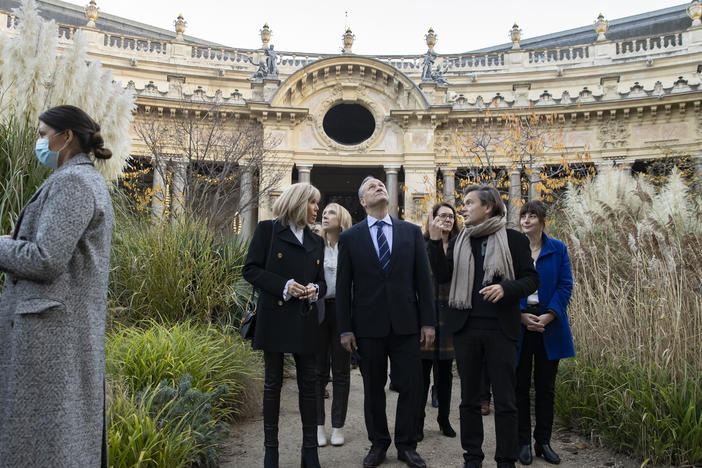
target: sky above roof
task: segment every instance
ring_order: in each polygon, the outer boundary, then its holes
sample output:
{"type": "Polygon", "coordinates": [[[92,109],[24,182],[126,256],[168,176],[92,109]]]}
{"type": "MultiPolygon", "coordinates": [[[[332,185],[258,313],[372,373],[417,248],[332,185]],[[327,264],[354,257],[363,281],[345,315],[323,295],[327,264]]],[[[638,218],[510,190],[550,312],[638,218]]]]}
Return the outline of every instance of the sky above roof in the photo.
{"type": "MultiPolygon", "coordinates": [[[[509,42],[508,32],[515,20],[522,30],[523,39],[593,24],[600,12],[610,20],[684,4],[680,1],[654,0],[592,0],[585,2],[569,0],[494,1],[456,0],[358,0],[351,2],[291,0],[244,1],[198,0],[96,0],[100,11],[172,31],[173,21],[181,12],[188,24],[185,34],[232,47],[257,48],[261,45],[259,30],[267,22],[273,32],[271,42],[278,50],[320,53],[338,53],[341,49],[341,37],[347,25],[356,36],[353,53],[370,55],[391,54],[423,54],[426,50],[424,35],[431,26],[439,38],[435,50],[439,53],[457,53],[509,42]]],[[[88,1],[67,0],[83,7],[88,1]]]]}

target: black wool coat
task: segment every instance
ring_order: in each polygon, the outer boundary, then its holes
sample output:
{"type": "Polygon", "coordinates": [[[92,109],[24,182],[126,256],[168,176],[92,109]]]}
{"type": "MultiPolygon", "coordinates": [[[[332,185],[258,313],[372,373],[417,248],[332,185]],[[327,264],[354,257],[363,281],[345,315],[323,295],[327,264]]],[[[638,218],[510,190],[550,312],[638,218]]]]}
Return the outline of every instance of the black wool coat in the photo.
{"type": "Polygon", "coordinates": [[[322,238],[315,234],[305,226],[302,245],[288,227],[277,221],[267,220],[259,223],[251,241],[243,270],[243,276],[247,281],[260,290],[253,348],[267,351],[295,353],[311,355],[316,353],[319,336],[319,327],[316,303],[291,297],[287,302],[283,297],[284,286],[291,279],[305,286],[310,283],[319,285],[319,299],[326,295],[326,285],[323,272],[324,254],[324,246],[322,238]],[[271,255],[266,268],[269,246],[271,246],[271,255]]]}

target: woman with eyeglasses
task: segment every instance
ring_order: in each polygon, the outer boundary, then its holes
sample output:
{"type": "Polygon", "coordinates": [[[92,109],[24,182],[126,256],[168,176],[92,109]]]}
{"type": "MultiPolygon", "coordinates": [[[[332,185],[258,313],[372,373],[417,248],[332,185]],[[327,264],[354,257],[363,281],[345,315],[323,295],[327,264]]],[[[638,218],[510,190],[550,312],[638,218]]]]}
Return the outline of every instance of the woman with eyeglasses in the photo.
{"type": "Polygon", "coordinates": [[[549,463],[560,464],[560,458],[553,450],[550,445],[554,412],[554,389],[559,360],[575,356],[571,332],[566,311],[571,295],[573,283],[570,263],[567,249],[564,243],[545,234],[546,208],[540,200],[525,203],[520,210],[520,227],[529,239],[533,261],[539,276],[540,286],[529,296],[521,301],[521,313],[522,330],[517,369],[517,392],[519,459],[523,465],[530,465],[533,459],[530,440],[531,421],[530,414],[530,389],[533,375],[535,399],[534,453],[549,463]]]}
{"type": "MultiPolygon", "coordinates": [[[[423,432],[425,415],[424,407],[426,406],[430,384],[431,371],[434,367],[434,382],[438,398],[438,415],[437,420],[440,431],[445,437],[455,437],[456,433],[449,422],[452,382],[452,371],[454,355],[453,340],[452,334],[446,330],[444,317],[448,302],[448,294],[450,287],[450,283],[439,284],[434,280],[434,295],[437,318],[436,338],[432,346],[421,348],[421,353],[423,369],[423,401],[422,408],[419,413],[418,436],[420,441],[425,436],[423,432]]],[[[429,242],[429,225],[433,220],[439,218],[441,225],[441,234],[444,252],[448,249],[449,240],[458,235],[460,230],[457,222],[455,209],[449,203],[444,202],[433,205],[424,230],[425,241],[429,242]]]]}

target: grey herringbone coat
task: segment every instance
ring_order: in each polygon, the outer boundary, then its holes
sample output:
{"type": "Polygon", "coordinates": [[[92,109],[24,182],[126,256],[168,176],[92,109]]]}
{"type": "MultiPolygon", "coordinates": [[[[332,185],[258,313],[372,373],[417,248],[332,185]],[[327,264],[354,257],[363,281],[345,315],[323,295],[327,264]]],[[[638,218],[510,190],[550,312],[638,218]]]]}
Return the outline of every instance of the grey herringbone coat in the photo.
{"type": "Polygon", "coordinates": [[[105,440],[105,350],[104,345],[107,293],[113,211],[106,183],[86,154],[79,154],[67,161],[46,180],[33,196],[20,214],[12,237],[0,236],[0,270],[5,273],[5,282],[0,300],[0,467],[106,467],[107,455],[105,440]]]}

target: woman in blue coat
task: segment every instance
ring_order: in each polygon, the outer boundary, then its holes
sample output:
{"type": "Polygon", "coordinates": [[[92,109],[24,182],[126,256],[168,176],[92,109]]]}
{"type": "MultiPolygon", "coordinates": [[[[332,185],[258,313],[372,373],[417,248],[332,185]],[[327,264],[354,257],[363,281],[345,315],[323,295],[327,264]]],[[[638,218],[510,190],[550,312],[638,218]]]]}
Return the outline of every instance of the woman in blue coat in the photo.
{"type": "Polygon", "coordinates": [[[566,311],[571,295],[573,283],[570,263],[566,246],[562,241],[549,237],[544,233],[546,209],[542,201],[530,201],[520,209],[520,227],[529,239],[532,256],[540,281],[539,289],[521,301],[522,334],[517,369],[517,400],[519,428],[518,433],[520,447],[519,460],[524,466],[532,463],[530,437],[531,424],[530,413],[530,389],[533,369],[535,396],[534,452],[552,465],[560,463],[560,458],[550,447],[554,409],[554,389],[559,360],[575,356],[571,332],[566,311]]]}

